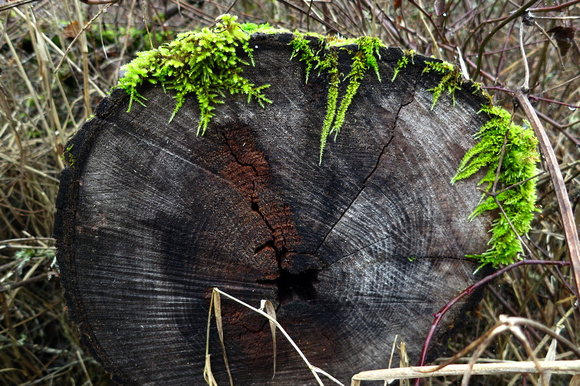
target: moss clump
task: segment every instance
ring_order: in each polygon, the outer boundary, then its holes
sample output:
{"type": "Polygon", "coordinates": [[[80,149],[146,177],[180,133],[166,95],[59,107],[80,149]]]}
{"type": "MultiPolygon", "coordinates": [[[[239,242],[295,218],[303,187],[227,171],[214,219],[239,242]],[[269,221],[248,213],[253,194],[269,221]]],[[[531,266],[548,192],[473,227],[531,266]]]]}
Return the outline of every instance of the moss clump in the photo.
{"type": "Polygon", "coordinates": [[[343,125],[346,113],[368,69],[372,68],[380,82],[377,56],[380,60],[379,49],[384,46],[378,38],[366,37],[345,40],[334,38],[325,38],[318,35],[307,35],[296,33],[292,42],[293,50],[292,58],[297,57],[306,63],[306,81],[307,83],[312,69],[318,69],[320,73],[324,71],[329,75],[330,81],[327,99],[327,110],[321,132],[319,159],[321,163],[328,136],[334,133],[335,139],[343,125]],[[338,67],[338,50],[345,50],[351,55],[352,61],[351,68],[348,74],[342,80],[338,67]],[[349,81],[339,106],[339,86],[344,79],[349,81]],[[313,36],[318,38],[318,44],[310,43],[306,36],[313,36]],[[352,50],[347,47],[354,44],[358,45],[358,50],[352,50]]]}
{"type": "Polygon", "coordinates": [[[413,50],[409,50],[404,52],[403,56],[398,60],[396,65],[394,69],[393,78],[392,76],[391,82],[394,82],[399,73],[405,68],[406,68],[409,62],[409,59],[414,65],[414,56],[416,52],[413,50]]]}
{"type": "Polygon", "coordinates": [[[76,166],[77,160],[76,162],[76,157],[73,155],[72,150],[74,146],[74,144],[69,145],[64,151],[62,155],[62,159],[72,168],[74,169],[76,166]]]}
{"type": "Polygon", "coordinates": [[[144,105],[145,98],[137,92],[144,79],[153,84],[161,84],[165,90],[174,90],[176,102],[170,122],[180,109],[188,95],[195,95],[200,109],[200,119],[197,132],[204,134],[210,121],[215,115],[214,111],[217,104],[221,104],[226,92],[233,94],[244,94],[248,96],[248,102],[254,97],[261,105],[272,102],[261,92],[270,85],[256,86],[241,75],[243,65],[250,65],[235,53],[240,46],[253,65],[252,50],[249,46],[250,35],[243,31],[235,16],[224,15],[216,20],[216,25],[211,29],[205,28],[200,31],[179,34],[176,40],[161,46],[157,49],[138,53],[137,58],[124,67],[125,75],[119,81],[117,87],[125,90],[130,97],[129,112],[134,101],[144,105]]]}
{"type": "Polygon", "coordinates": [[[459,69],[451,63],[442,61],[444,62],[425,62],[426,66],[423,70],[423,73],[435,72],[443,76],[439,84],[435,87],[427,91],[433,91],[433,100],[431,110],[432,110],[439,99],[442,93],[446,90],[453,100],[453,105],[455,105],[455,100],[454,95],[455,91],[461,89],[462,78],[459,69]]]}
{"type": "MultiPolygon", "coordinates": [[[[494,197],[496,198],[504,212],[493,223],[489,242],[490,248],[482,254],[468,256],[477,259],[484,265],[489,264],[496,265],[513,263],[523,251],[519,236],[529,233],[535,210],[536,192],[536,182],[533,177],[537,174],[536,165],[540,158],[536,148],[537,140],[532,132],[512,123],[510,114],[505,110],[491,104],[491,99],[487,93],[481,91],[481,84],[472,84],[475,93],[479,93],[489,99],[490,104],[482,107],[480,113],[486,113],[490,118],[474,136],[480,141],[465,154],[451,183],[453,183],[471,176],[483,168],[487,170],[486,175],[478,182],[485,185],[482,199],[469,218],[472,219],[487,211],[501,211],[494,197]],[[504,140],[506,145],[502,155],[504,140]],[[501,161],[501,171],[497,171],[501,161]]],[[[432,61],[427,63],[422,73],[434,72],[442,76],[438,85],[428,90],[433,92],[432,110],[445,90],[449,93],[455,105],[454,92],[460,90],[463,83],[461,73],[457,67],[447,62],[432,61]]],[[[401,70],[407,66],[409,55],[405,55],[396,63],[393,81],[401,70]]]]}
{"type": "MultiPolygon", "coordinates": [[[[487,114],[490,118],[475,135],[480,141],[466,153],[451,183],[470,177],[482,168],[487,168],[487,174],[480,180],[479,185],[485,184],[484,191],[495,195],[506,215],[501,214],[493,223],[491,231],[492,236],[489,242],[490,247],[484,254],[472,256],[484,264],[512,264],[523,250],[519,239],[512,229],[512,226],[519,235],[527,234],[531,227],[536,199],[536,182],[533,177],[537,174],[536,166],[539,159],[537,148],[537,140],[532,131],[512,123],[510,114],[505,110],[496,106],[484,106],[480,111],[487,114]],[[496,192],[492,191],[497,176],[496,192]],[[501,171],[496,173],[501,161],[501,171]],[[502,155],[504,140],[506,145],[502,155]]],[[[470,217],[470,220],[487,211],[496,211],[500,209],[492,195],[484,193],[480,202],[470,217]]]]}

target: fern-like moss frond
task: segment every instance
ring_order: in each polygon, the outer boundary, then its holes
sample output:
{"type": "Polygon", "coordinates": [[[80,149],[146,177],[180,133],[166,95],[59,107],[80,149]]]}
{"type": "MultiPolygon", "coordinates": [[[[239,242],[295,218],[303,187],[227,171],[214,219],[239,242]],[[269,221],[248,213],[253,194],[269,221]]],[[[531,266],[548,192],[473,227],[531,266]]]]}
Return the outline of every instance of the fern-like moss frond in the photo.
{"type": "Polygon", "coordinates": [[[403,56],[398,60],[396,66],[395,64],[393,75],[390,82],[394,82],[400,72],[405,68],[406,68],[410,60],[414,65],[414,59],[415,51],[413,50],[409,50],[404,52],[403,56]]]}
{"type": "Polygon", "coordinates": [[[297,57],[306,64],[305,72],[306,84],[313,69],[319,69],[319,74],[325,72],[330,76],[330,81],[327,98],[327,109],[321,132],[319,162],[321,163],[325,147],[330,134],[337,136],[344,122],[349,107],[368,69],[372,68],[380,82],[380,76],[377,58],[380,59],[379,49],[384,46],[378,38],[364,37],[353,39],[344,40],[332,37],[326,38],[316,35],[307,35],[295,32],[295,37],[291,43],[293,50],[291,58],[297,57]],[[345,50],[352,55],[352,63],[350,72],[343,78],[349,82],[338,108],[339,92],[339,87],[341,83],[340,74],[338,68],[338,50],[345,50]],[[306,37],[309,36],[318,37],[318,43],[310,42],[306,37]],[[357,51],[350,50],[347,45],[355,43],[358,47],[357,51]],[[312,48],[318,44],[318,49],[312,48]]]}
{"type": "MultiPolygon", "coordinates": [[[[522,236],[529,232],[536,207],[536,182],[533,177],[537,174],[537,164],[539,157],[537,150],[537,140],[532,131],[511,123],[510,113],[498,106],[484,106],[480,112],[487,114],[490,118],[475,135],[479,142],[465,154],[456,174],[452,179],[453,183],[471,176],[484,168],[488,170],[478,184],[483,185],[486,193],[495,194],[492,190],[497,176],[498,180],[496,189],[499,193],[496,197],[505,215],[501,214],[493,223],[489,242],[490,248],[482,254],[473,256],[483,264],[512,264],[523,250],[518,235],[522,236]],[[499,175],[497,172],[505,140],[506,145],[499,175]]],[[[480,202],[469,218],[472,219],[487,211],[500,211],[493,196],[484,193],[480,202]]]]}
{"type": "Polygon", "coordinates": [[[452,97],[453,105],[455,105],[454,91],[461,89],[461,74],[458,68],[451,63],[442,61],[444,62],[426,62],[426,66],[423,70],[424,73],[434,72],[443,75],[441,80],[437,86],[427,91],[433,91],[433,100],[431,109],[432,111],[444,90],[452,97]]]}

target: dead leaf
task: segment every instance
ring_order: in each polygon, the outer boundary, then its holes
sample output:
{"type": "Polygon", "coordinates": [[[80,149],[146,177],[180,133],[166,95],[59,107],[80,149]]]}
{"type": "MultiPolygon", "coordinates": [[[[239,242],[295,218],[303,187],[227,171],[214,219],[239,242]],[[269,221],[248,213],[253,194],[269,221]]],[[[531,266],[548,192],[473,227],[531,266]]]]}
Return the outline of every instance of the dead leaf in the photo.
{"type": "Polygon", "coordinates": [[[63,32],[64,37],[69,39],[73,39],[79,34],[80,30],[78,21],[73,21],[73,22],[64,27],[63,32]]]}
{"type": "Polygon", "coordinates": [[[548,31],[556,41],[559,50],[562,57],[566,55],[573,43],[576,30],[574,28],[558,26],[553,28],[548,31]]]}

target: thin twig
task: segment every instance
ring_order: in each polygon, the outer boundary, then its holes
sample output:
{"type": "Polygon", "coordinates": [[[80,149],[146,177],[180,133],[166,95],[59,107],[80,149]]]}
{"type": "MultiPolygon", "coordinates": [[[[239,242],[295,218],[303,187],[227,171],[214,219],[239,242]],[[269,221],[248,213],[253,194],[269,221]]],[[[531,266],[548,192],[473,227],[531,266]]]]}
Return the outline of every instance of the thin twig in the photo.
{"type": "Polygon", "coordinates": [[[419,362],[419,366],[424,366],[426,362],[427,353],[432,339],[440,321],[450,308],[452,307],[464,297],[471,294],[473,291],[496,278],[506,272],[520,266],[525,265],[543,264],[546,265],[556,265],[565,266],[571,263],[564,261],[527,260],[523,260],[517,262],[502,269],[486,277],[470,286],[449,302],[438,312],[434,314],[434,320],[428,333],[422,349],[419,362]]]}
{"type": "Polygon", "coordinates": [[[496,174],[492,188],[491,194],[495,195],[496,194],[497,186],[498,183],[502,165],[504,159],[507,142],[510,131],[511,126],[513,117],[513,114],[508,124],[508,128],[505,133],[503,142],[498,163],[498,166],[496,170],[496,174]]]}
{"type": "Polygon", "coordinates": [[[39,0],[16,0],[11,2],[10,2],[7,4],[0,5],[0,12],[5,11],[12,8],[34,2],[39,0]]]}
{"type": "Polygon", "coordinates": [[[530,99],[551,103],[556,104],[567,107],[571,109],[576,109],[580,108],[580,104],[571,104],[564,102],[547,98],[537,96],[533,95],[529,95],[529,99],[530,99]]]}
{"type": "Polygon", "coordinates": [[[432,19],[431,15],[422,8],[421,5],[414,0],[409,0],[409,2],[417,8],[420,12],[422,14],[428,19],[431,24],[443,43],[449,43],[446,37],[445,36],[437,26],[437,25],[433,19],[432,19]]]}
{"type": "Polygon", "coordinates": [[[524,24],[524,19],[523,17],[520,23],[520,31],[519,38],[520,48],[522,56],[522,60],[524,65],[524,81],[522,87],[525,90],[529,90],[529,84],[530,74],[529,67],[523,41],[525,22],[524,24]]]}
{"type": "Polygon", "coordinates": [[[512,231],[516,236],[520,242],[520,243],[527,251],[530,257],[533,257],[533,253],[531,250],[524,241],[521,236],[517,231],[515,227],[502,206],[497,197],[497,195],[492,195],[493,199],[508,223],[512,231]]]}
{"type": "Polygon", "coordinates": [[[111,5],[116,3],[120,0],[79,0],[82,2],[88,5],[98,5],[111,4],[111,5]]]}
{"type": "Polygon", "coordinates": [[[477,63],[475,72],[472,77],[473,80],[476,81],[478,76],[479,76],[483,58],[484,54],[485,46],[494,35],[502,28],[510,22],[520,16],[524,14],[528,9],[528,8],[537,3],[537,0],[530,0],[523,5],[516,11],[506,18],[499,24],[486,36],[481,44],[480,43],[477,59],[477,63]]]}
{"type": "MultiPolygon", "coordinates": [[[[108,2],[100,11],[87,23],[83,27],[74,38],[67,48],[64,52],[54,71],[56,73],[59,69],[69,52],[76,42],[84,33],[98,17],[115,3],[108,2]]],[[[82,23],[82,19],[78,21],[82,23]]]]}
{"type": "Polygon", "coordinates": [[[575,0],[571,1],[554,6],[550,7],[535,8],[531,8],[528,10],[535,12],[545,12],[560,11],[567,8],[579,3],[580,3],[580,0],[575,0]]]}

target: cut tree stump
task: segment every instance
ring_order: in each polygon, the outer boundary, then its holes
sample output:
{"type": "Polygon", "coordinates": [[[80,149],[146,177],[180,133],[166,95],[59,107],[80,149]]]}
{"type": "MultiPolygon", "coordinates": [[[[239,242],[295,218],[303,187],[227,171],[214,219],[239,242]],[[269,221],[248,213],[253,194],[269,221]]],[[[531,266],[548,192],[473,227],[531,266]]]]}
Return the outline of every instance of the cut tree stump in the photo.
{"type": "MultiPolygon", "coordinates": [[[[137,104],[127,113],[129,97],[119,89],[100,103],[95,115],[69,143],[71,165],[63,172],[55,228],[58,245],[58,263],[69,309],[93,355],[123,384],[203,384],[208,309],[213,286],[257,307],[263,298],[274,302],[278,319],[312,363],[348,384],[351,376],[360,371],[387,367],[395,335],[405,342],[412,363],[416,361],[435,312],[478,278],[473,273],[478,265],[463,256],[486,251],[492,217],[486,215],[467,221],[482,195],[476,189],[476,179],[451,185],[450,181],[466,151],[474,145],[473,135],[487,118],[476,113],[486,101],[467,85],[455,93],[455,105],[445,93],[431,111],[433,89],[441,80],[441,75],[421,74],[427,59],[417,55],[392,83],[393,69],[404,52],[397,48],[381,49],[380,83],[371,69],[363,80],[336,141],[329,139],[321,165],[318,161],[320,133],[326,110],[327,76],[313,74],[305,84],[305,64],[291,57],[290,34],[252,36],[255,67],[247,66],[242,74],[256,84],[271,84],[264,94],[274,102],[263,108],[241,96],[227,96],[204,136],[196,136],[199,114],[193,98],[189,98],[170,124],[175,100],[159,86],[143,86],[147,107],[137,104]]],[[[272,381],[272,338],[267,320],[222,297],[222,308],[225,346],[235,385],[307,384],[316,382],[301,359],[280,333],[277,337],[277,374],[272,381]]],[[[229,384],[215,323],[212,319],[210,348],[213,372],[219,384],[229,384]]],[[[456,307],[446,319],[442,333],[465,314],[456,307]]],[[[340,56],[341,72],[348,73],[350,58],[340,56]]]]}

